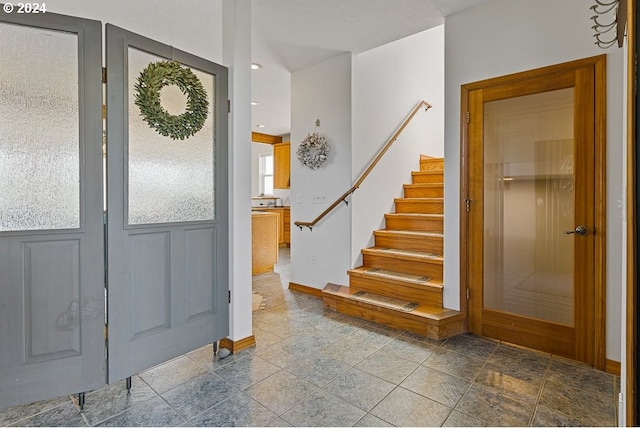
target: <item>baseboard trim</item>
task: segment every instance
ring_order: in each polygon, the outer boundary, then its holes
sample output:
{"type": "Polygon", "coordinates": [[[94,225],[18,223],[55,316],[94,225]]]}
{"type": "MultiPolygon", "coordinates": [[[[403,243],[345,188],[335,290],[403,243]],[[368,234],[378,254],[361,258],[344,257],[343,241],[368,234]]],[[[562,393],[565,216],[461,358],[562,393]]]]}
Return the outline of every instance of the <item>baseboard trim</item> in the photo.
{"type": "Polygon", "coordinates": [[[606,359],[605,371],[608,373],[613,374],[619,376],[621,375],[621,363],[619,362],[608,359],[606,359]]]}
{"type": "Polygon", "coordinates": [[[255,335],[250,336],[240,340],[234,341],[228,338],[224,338],[220,340],[219,347],[229,349],[233,353],[237,352],[241,350],[255,346],[256,344],[255,335]]]}
{"type": "Polygon", "coordinates": [[[288,290],[296,291],[312,295],[318,297],[322,297],[322,291],[323,290],[312,287],[307,286],[300,284],[289,282],[288,290]]]}

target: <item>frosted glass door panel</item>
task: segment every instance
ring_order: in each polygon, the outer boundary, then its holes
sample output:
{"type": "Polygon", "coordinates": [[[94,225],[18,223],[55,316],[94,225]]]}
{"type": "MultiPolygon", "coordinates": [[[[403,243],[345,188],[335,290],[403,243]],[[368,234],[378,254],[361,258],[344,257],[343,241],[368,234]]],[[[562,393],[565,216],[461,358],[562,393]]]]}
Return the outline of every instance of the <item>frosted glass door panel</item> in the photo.
{"type": "Polygon", "coordinates": [[[484,308],[492,309],[569,326],[574,326],[574,235],[568,235],[563,232],[574,229],[574,186],[573,163],[574,156],[573,103],[573,88],[485,103],[484,108],[484,293],[484,308]]]}
{"type": "MultiPolygon", "coordinates": [[[[175,140],[161,135],[144,121],[135,102],[135,85],[140,74],[150,63],[167,60],[163,58],[129,47],[128,54],[129,67],[128,86],[129,135],[128,148],[128,225],[214,220],[214,161],[215,149],[214,126],[214,76],[195,69],[191,69],[202,83],[206,91],[209,104],[209,113],[202,129],[194,135],[184,140],[175,140]]],[[[169,114],[178,115],[184,113],[187,97],[174,85],[164,86],[161,92],[161,103],[169,114]]]]}
{"type": "Polygon", "coordinates": [[[61,32],[5,23],[0,23],[0,128],[0,231],[16,231],[60,229],[74,229],[80,227],[80,187],[78,52],[78,39],[76,34],[61,32]]]}

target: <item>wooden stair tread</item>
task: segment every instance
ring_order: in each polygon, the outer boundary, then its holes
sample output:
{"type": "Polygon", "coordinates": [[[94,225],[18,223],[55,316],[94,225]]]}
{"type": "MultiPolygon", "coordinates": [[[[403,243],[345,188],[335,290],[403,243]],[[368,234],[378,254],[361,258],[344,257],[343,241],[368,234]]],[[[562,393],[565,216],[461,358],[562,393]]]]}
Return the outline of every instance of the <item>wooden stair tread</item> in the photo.
{"type": "Polygon", "coordinates": [[[413,183],[411,184],[403,184],[403,187],[408,188],[438,188],[443,187],[444,183],[413,183]]]}
{"type": "Polygon", "coordinates": [[[436,278],[432,278],[424,276],[411,274],[389,270],[369,267],[365,266],[362,266],[349,270],[347,274],[351,275],[365,277],[374,277],[378,279],[387,280],[393,282],[398,282],[407,283],[418,286],[439,289],[443,288],[442,280],[436,278]]]}
{"type": "MultiPolygon", "coordinates": [[[[420,305],[410,311],[406,311],[392,308],[386,304],[381,303],[378,310],[396,313],[400,316],[409,316],[423,318],[427,321],[432,321],[437,322],[449,319],[459,319],[465,316],[461,312],[449,309],[424,305],[420,305]]],[[[329,295],[344,299],[358,302],[358,305],[375,307],[379,305],[357,298],[349,287],[328,283],[323,290],[323,295],[329,295]]],[[[388,299],[384,296],[380,296],[382,303],[388,299]]],[[[371,295],[375,295],[375,293],[368,293],[371,295]]]]}
{"type": "Polygon", "coordinates": [[[419,171],[412,171],[411,174],[414,175],[442,175],[444,172],[444,170],[421,170],[419,171]]]}
{"type": "Polygon", "coordinates": [[[402,218],[413,219],[443,219],[444,214],[425,213],[386,213],[385,216],[388,217],[402,218]]]}
{"type": "Polygon", "coordinates": [[[362,250],[362,254],[372,254],[386,256],[399,259],[421,261],[428,261],[443,264],[443,258],[442,254],[438,254],[421,252],[408,250],[384,247],[371,247],[362,250]]]}
{"type": "Polygon", "coordinates": [[[394,201],[395,202],[411,201],[416,202],[443,202],[445,198],[441,197],[411,197],[409,198],[395,198],[394,201]]]}
{"type": "Polygon", "coordinates": [[[430,237],[439,238],[443,238],[445,234],[439,233],[422,231],[408,230],[396,230],[384,229],[382,230],[378,230],[374,231],[374,235],[386,235],[397,236],[399,235],[404,236],[408,236],[420,238],[426,238],[430,237]]]}

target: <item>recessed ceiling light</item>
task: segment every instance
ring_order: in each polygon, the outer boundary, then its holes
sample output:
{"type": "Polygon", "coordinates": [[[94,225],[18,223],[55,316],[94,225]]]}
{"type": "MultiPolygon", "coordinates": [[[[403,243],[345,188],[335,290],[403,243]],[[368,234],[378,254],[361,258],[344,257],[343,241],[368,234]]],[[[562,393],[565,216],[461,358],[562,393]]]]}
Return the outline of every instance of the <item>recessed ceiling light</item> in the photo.
{"type": "Polygon", "coordinates": [[[258,63],[251,63],[251,69],[254,70],[258,70],[262,69],[262,65],[258,63]]]}
{"type": "Polygon", "coordinates": [[[251,105],[254,106],[260,105],[259,104],[259,102],[255,101],[251,101],[251,105]]]}
{"type": "Polygon", "coordinates": [[[264,128],[267,126],[263,124],[259,124],[255,126],[258,128],[264,128]]]}

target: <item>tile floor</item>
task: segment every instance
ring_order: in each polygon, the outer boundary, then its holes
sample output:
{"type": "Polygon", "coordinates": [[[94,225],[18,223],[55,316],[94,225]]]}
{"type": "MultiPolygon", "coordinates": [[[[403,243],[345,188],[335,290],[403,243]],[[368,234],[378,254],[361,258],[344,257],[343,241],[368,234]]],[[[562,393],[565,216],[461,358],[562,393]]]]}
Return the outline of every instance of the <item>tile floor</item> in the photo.
{"type": "Polygon", "coordinates": [[[85,409],[80,412],[74,397],[64,397],[0,411],[0,426],[571,426],[615,426],[619,378],[557,357],[467,335],[437,342],[323,310],[321,299],[289,290],[288,250],[283,250],[275,273],[255,275],[253,288],[266,298],[266,308],[253,313],[257,346],[220,360],[212,357],[212,347],[207,346],[141,373],[133,378],[133,388],[128,396],[123,381],[87,394],[85,409]]]}

